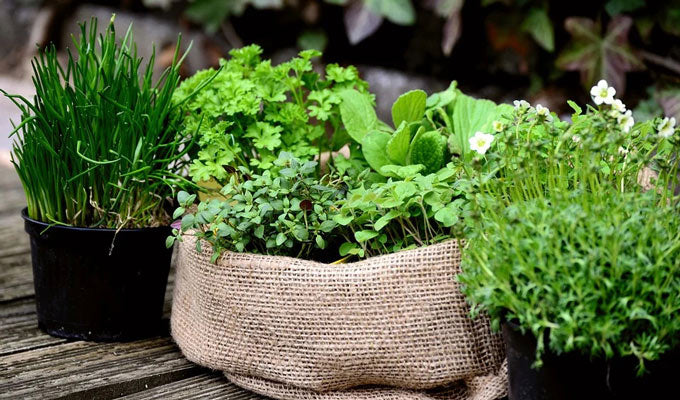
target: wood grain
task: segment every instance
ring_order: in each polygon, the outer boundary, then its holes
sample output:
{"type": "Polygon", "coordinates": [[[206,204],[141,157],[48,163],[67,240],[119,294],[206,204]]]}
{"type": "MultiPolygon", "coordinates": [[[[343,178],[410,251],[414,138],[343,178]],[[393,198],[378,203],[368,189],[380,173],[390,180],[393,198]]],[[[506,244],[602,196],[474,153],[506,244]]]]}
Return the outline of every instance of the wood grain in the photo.
{"type": "Polygon", "coordinates": [[[199,375],[147,390],[123,397],[120,399],[129,400],[183,400],[200,399],[223,400],[265,400],[266,398],[244,390],[231,383],[219,372],[208,372],[199,375]]]}
{"type": "Polygon", "coordinates": [[[5,398],[40,399],[67,396],[71,398],[113,398],[200,374],[203,369],[191,363],[183,357],[170,338],[162,337],[127,343],[118,343],[108,344],[85,342],[73,342],[9,355],[0,358],[0,399],[5,398]]]}
{"type": "Polygon", "coordinates": [[[65,339],[52,337],[38,329],[38,325],[35,304],[32,298],[12,302],[0,307],[0,356],[7,355],[66,342],[65,339]]]}

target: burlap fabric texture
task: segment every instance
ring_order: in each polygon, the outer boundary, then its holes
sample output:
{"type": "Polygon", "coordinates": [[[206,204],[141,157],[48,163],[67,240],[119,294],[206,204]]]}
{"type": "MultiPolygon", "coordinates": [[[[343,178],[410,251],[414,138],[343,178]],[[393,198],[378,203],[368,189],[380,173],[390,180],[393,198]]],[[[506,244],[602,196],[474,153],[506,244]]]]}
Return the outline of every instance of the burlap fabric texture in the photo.
{"type": "Polygon", "coordinates": [[[180,246],[171,319],[172,335],[186,357],[193,362],[223,372],[235,384],[277,399],[344,400],[412,399],[491,400],[504,396],[508,388],[502,338],[491,331],[488,317],[469,318],[469,308],[455,278],[460,271],[460,254],[458,241],[451,241],[347,264],[332,265],[291,258],[224,252],[215,264],[211,263],[209,245],[204,245],[202,254],[195,251],[195,237],[186,236],[180,246]]]}

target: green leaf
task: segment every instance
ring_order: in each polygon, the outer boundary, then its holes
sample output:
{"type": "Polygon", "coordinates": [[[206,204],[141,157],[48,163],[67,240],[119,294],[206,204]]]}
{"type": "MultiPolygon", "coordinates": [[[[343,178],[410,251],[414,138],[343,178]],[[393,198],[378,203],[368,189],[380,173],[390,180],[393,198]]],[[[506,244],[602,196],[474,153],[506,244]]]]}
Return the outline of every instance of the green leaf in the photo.
{"type": "Polygon", "coordinates": [[[358,143],[363,143],[365,137],[371,130],[375,129],[378,123],[378,119],[371,101],[370,95],[359,92],[353,89],[346,89],[337,94],[341,100],[339,107],[342,121],[345,128],[350,136],[358,143]]]}
{"type": "Polygon", "coordinates": [[[182,216],[185,212],[186,210],[184,209],[186,208],[180,207],[176,209],[173,214],[173,219],[177,219],[182,216]]]}
{"type": "Polygon", "coordinates": [[[405,121],[402,121],[398,128],[387,143],[386,151],[389,158],[393,163],[405,165],[411,140],[411,130],[405,121]]]}
{"type": "Polygon", "coordinates": [[[344,215],[338,214],[334,216],[333,220],[340,225],[345,226],[349,224],[354,218],[353,216],[349,215],[344,215]]]}
{"type": "Polygon", "coordinates": [[[172,236],[168,236],[165,243],[167,248],[171,248],[173,246],[176,239],[176,237],[172,236]]]}
{"type": "Polygon", "coordinates": [[[531,35],[538,44],[546,50],[550,52],[554,52],[554,32],[552,23],[545,8],[531,8],[529,11],[521,27],[525,31],[531,34],[531,35]]]}
{"type": "Polygon", "coordinates": [[[377,14],[385,17],[391,22],[401,25],[412,25],[415,21],[416,15],[415,10],[410,0],[363,0],[365,5],[371,10],[377,14]]]}
{"type": "Polygon", "coordinates": [[[192,228],[193,228],[194,222],[195,222],[195,218],[193,214],[187,214],[186,216],[185,214],[181,221],[181,227],[182,231],[186,231],[192,228]]]}
{"type": "Polygon", "coordinates": [[[436,212],[434,216],[435,220],[439,221],[446,227],[450,227],[456,224],[459,218],[457,209],[449,205],[449,206],[440,209],[436,212]]]}
{"type": "Polygon", "coordinates": [[[380,234],[379,233],[375,231],[371,230],[363,230],[361,231],[356,231],[354,235],[356,240],[360,243],[367,241],[376,237],[380,234]]]}
{"type": "Polygon", "coordinates": [[[220,0],[196,0],[188,5],[185,11],[185,15],[190,21],[202,24],[209,33],[213,33],[217,31],[224,20],[233,12],[238,12],[239,10],[236,6],[237,2],[233,2],[220,0]]]}
{"type": "Polygon", "coordinates": [[[259,225],[254,231],[254,236],[261,239],[264,237],[264,227],[263,225],[259,225]]]}
{"type": "Polygon", "coordinates": [[[387,155],[386,148],[392,136],[388,133],[380,131],[374,130],[365,135],[362,145],[362,152],[366,160],[374,171],[380,172],[382,166],[392,164],[387,155]]]}
{"type": "Polygon", "coordinates": [[[457,81],[452,81],[449,87],[445,90],[441,92],[435,93],[429,96],[426,101],[426,108],[429,109],[444,107],[454,101],[459,91],[456,89],[457,85],[457,81]]]}
{"type": "Polygon", "coordinates": [[[325,249],[326,245],[326,243],[324,239],[319,235],[316,235],[315,240],[315,241],[317,245],[320,249],[325,249]]]}
{"type": "Polygon", "coordinates": [[[393,105],[391,112],[394,126],[399,127],[404,120],[407,124],[413,122],[419,121],[423,118],[425,110],[427,95],[423,90],[412,90],[400,95],[393,105]]]}
{"type": "Polygon", "coordinates": [[[287,240],[286,236],[283,232],[279,232],[276,237],[276,245],[279,246],[283,245],[286,241],[287,240]]]}
{"type": "Polygon", "coordinates": [[[340,246],[339,251],[340,256],[344,257],[345,256],[351,253],[359,247],[354,243],[350,242],[345,242],[340,246]]]}
{"type": "Polygon", "coordinates": [[[483,99],[476,99],[459,92],[447,109],[452,107],[452,111],[450,116],[453,123],[453,134],[449,136],[448,146],[452,153],[465,155],[469,153],[469,138],[473,136],[478,130],[487,133],[492,131],[492,122],[500,119],[501,115],[512,113],[513,107],[506,104],[502,104],[498,105],[489,100],[483,99]]]}
{"type": "Polygon", "coordinates": [[[402,201],[409,197],[413,196],[417,191],[416,185],[412,182],[405,181],[401,181],[396,183],[395,188],[395,193],[398,199],[402,201]]]}
{"type": "Polygon", "coordinates": [[[629,13],[645,6],[645,0],[609,0],[605,5],[605,9],[609,15],[613,17],[625,13],[629,13]]]}
{"type": "Polygon", "coordinates": [[[582,111],[581,107],[577,105],[574,101],[570,100],[567,100],[568,105],[573,109],[575,113],[574,115],[576,116],[581,115],[582,111]]]}
{"type": "Polygon", "coordinates": [[[423,174],[428,174],[436,172],[444,165],[444,152],[446,143],[446,139],[437,131],[430,131],[424,133],[414,140],[410,148],[410,164],[420,164],[424,166],[423,174]]]}
{"type": "Polygon", "coordinates": [[[403,178],[401,179],[411,178],[417,174],[425,168],[423,164],[417,164],[413,165],[404,166],[392,165],[385,165],[380,169],[379,173],[385,176],[389,176],[403,178]]]}
{"type": "Polygon", "coordinates": [[[378,219],[374,224],[374,230],[379,231],[383,228],[389,224],[389,222],[400,215],[400,212],[396,210],[390,210],[389,212],[378,219]]]}

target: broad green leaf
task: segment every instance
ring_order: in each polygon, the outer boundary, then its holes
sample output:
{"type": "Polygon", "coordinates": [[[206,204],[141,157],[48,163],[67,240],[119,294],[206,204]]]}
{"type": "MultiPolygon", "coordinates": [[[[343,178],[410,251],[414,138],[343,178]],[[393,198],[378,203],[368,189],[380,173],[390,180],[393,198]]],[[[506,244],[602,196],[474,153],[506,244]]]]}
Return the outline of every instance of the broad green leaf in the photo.
{"type": "Polygon", "coordinates": [[[416,185],[412,182],[405,181],[401,181],[396,183],[395,190],[396,197],[400,200],[404,200],[409,197],[413,196],[417,191],[416,185]]]}
{"type": "Polygon", "coordinates": [[[408,154],[411,138],[410,132],[411,130],[406,121],[402,121],[388,142],[386,149],[389,159],[394,163],[402,165],[406,164],[406,158],[408,154]]]}
{"type": "Polygon", "coordinates": [[[459,92],[456,88],[457,86],[457,81],[452,81],[449,87],[445,90],[441,92],[435,93],[429,96],[426,101],[426,107],[429,109],[435,108],[444,107],[452,102],[455,98],[459,92]]]}
{"type": "Polygon", "coordinates": [[[434,216],[435,220],[439,221],[446,227],[452,226],[457,223],[459,218],[458,214],[458,210],[453,207],[448,206],[443,208],[442,208],[437,211],[434,216]]]}
{"type": "Polygon", "coordinates": [[[489,100],[483,99],[477,99],[459,92],[454,101],[447,109],[452,109],[453,134],[449,136],[448,146],[451,152],[455,154],[468,154],[469,150],[469,138],[473,136],[478,130],[487,133],[492,131],[492,122],[499,119],[504,114],[511,113],[513,109],[512,106],[505,104],[498,105],[489,100]]]}
{"type": "Polygon", "coordinates": [[[361,230],[363,231],[359,231],[355,232],[355,238],[359,243],[364,242],[374,238],[378,236],[379,234],[378,232],[371,230],[361,230]]]}
{"type": "Polygon", "coordinates": [[[378,119],[370,98],[368,94],[361,93],[353,89],[348,89],[341,91],[338,95],[341,100],[339,107],[342,121],[349,135],[358,143],[362,143],[368,132],[375,129],[378,124],[378,119]]]}
{"type": "Polygon", "coordinates": [[[535,8],[530,9],[521,27],[525,31],[531,34],[531,35],[538,44],[546,50],[551,52],[554,51],[554,32],[552,23],[545,8],[535,8]]]}
{"type": "Polygon", "coordinates": [[[391,112],[394,126],[399,127],[404,120],[407,124],[409,123],[418,121],[422,119],[424,115],[426,103],[427,95],[423,90],[413,90],[400,95],[393,105],[391,112]]]}
{"type": "Polygon", "coordinates": [[[167,248],[171,248],[173,246],[176,239],[174,236],[168,236],[165,243],[167,248]]]}
{"type": "Polygon", "coordinates": [[[366,135],[362,144],[362,152],[366,160],[374,171],[380,172],[382,166],[392,164],[387,155],[386,148],[388,143],[391,138],[391,135],[385,132],[373,130],[366,135]]]}
{"type": "Polygon", "coordinates": [[[416,137],[410,147],[410,164],[419,164],[424,166],[423,174],[428,174],[436,172],[444,165],[444,154],[446,143],[446,139],[437,131],[430,131],[416,137]]]}

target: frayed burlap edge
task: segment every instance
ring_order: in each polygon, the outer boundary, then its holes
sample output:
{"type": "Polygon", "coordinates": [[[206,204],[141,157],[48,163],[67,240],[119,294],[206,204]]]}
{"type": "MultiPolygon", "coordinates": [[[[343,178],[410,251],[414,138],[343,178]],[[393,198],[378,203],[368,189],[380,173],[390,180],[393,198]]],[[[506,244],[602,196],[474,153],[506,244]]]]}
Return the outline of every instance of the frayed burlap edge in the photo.
{"type": "Polygon", "coordinates": [[[314,392],[259,378],[225,373],[226,378],[236,385],[256,393],[280,400],[496,400],[507,395],[508,391],[507,368],[507,360],[505,360],[496,374],[475,377],[462,381],[455,382],[450,386],[423,391],[385,387],[366,387],[327,392],[314,392]]]}

